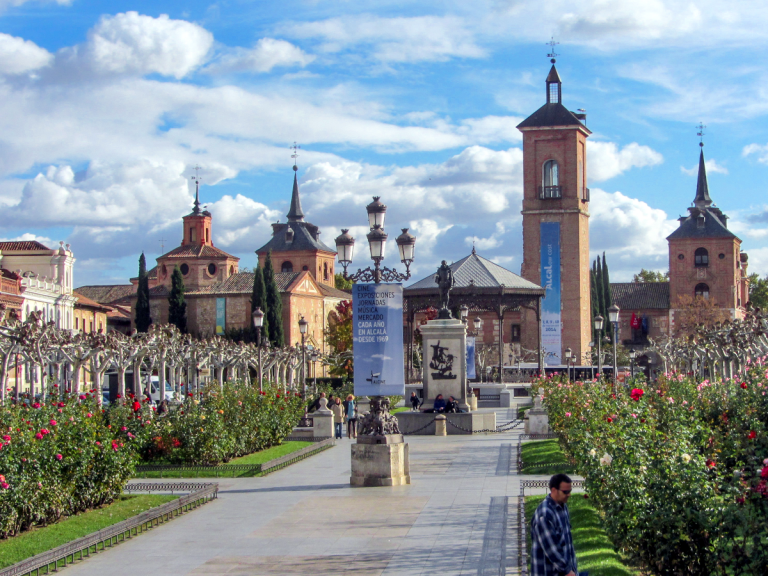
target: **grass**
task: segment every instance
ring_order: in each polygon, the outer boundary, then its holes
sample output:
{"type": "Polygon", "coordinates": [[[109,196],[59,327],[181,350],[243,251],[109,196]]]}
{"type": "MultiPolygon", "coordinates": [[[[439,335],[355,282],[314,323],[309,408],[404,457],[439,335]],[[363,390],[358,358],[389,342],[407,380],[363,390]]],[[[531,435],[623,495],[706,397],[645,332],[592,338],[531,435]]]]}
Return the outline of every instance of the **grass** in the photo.
{"type": "MultiPolygon", "coordinates": [[[[232,465],[258,465],[287,455],[315,444],[314,442],[300,441],[288,441],[278,445],[241,457],[230,460],[227,464],[232,465]]],[[[192,471],[159,471],[137,472],[137,477],[148,478],[192,478],[233,477],[249,477],[260,476],[261,472],[249,471],[228,471],[224,468],[212,468],[208,470],[192,471]]]]}
{"type": "Polygon", "coordinates": [[[0,540],[0,569],[9,566],[40,553],[47,551],[134,516],[149,509],[178,498],[178,496],[164,495],[133,495],[121,497],[110,505],[66,518],[54,524],[29,530],[6,540],[0,540]]]}
{"type": "MultiPolygon", "coordinates": [[[[588,500],[584,499],[582,494],[576,494],[569,500],[568,505],[572,527],[572,533],[579,571],[588,571],[590,576],[635,576],[640,573],[624,563],[618,553],[614,551],[613,545],[604,530],[598,513],[588,500]]],[[[527,496],[525,500],[526,523],[530,526],[530,519],[545,496],[527,496]]],[[[530,531],[527,531],[529,557],[531,548],[530,531]]]]}
{"type": "Polygon", "coordinates": [[[390,413],[393,414],[412,410],[411,409],[410,407],[401,406],[403,407],[398,407],[390,410],[390,413]]]}
{"type": "Polygon", "coordinates": [[[550,475],[558,473],[574,473],[574,466],[570,464],[562,452],[557,439],[547,440],[524,442],[521,447],[523,464],[522,469],[522,474],[533,474],[550,475]]]}

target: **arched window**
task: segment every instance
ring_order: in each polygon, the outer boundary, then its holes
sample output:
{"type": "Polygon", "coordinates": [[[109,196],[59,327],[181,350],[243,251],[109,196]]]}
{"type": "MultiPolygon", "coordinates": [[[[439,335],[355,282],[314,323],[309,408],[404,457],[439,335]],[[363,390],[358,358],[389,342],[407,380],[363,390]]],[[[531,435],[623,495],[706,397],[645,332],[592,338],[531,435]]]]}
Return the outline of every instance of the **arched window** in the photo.
{"type": "Polygon", "coordinates": [[[548,160],[543,164],[542,185],[540,197],[543,199],[554,198],[561,198],[562,195],[559,183],[559,167],[556,160],[548,160]]]}
{"type": "Polygon", "coordinates": [[[293,271],[293,266],[291,262],[290,261],[286,261],[282,263],[281,268],[281,272],[286,273],[294,272],[293,271]]]}
{"type": "Polygon", "coordinates": [[[323,272],[324,281],[329,281],[329,272],[328,263],[326,262],[323,267],[324,273],[323,272]]]}
{"type": "Polygon", "coordinates": [[[700,297],[707,299],[709,298],[709,286],[704,283],[698,283],[695,288],[695,296],[700,297]]]}
{"type": "Polygon", "coordinates": [[[709,263],[708,252],[705,248],[701,247],[695,250],[695,267],[707,267],[709,263]]]}

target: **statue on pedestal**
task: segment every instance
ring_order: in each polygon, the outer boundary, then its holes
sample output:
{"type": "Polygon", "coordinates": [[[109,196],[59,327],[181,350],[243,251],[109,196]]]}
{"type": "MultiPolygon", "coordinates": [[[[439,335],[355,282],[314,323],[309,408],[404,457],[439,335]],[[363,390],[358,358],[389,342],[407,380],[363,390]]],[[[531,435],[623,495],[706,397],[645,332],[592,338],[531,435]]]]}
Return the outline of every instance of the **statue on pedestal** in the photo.
{"type": "Polygon", "coordinates": [[[370,405],[370,412],[364,415],[360,424],[359,435],[383,435],[400,434],[397,418],[393,415],[389,413],[390,405],[390,401],[388,397],[372,397],[370,405]]]}
{"type": "Polygon", "coordinates": [[[449,308],[449,294],[455,283],[455,280],[451,269],[445,260],[443,260],[435,276],[435,281],[438,285],[441,308],[439,312],[438,319],[451,319],[452,317],[449,308]]]}

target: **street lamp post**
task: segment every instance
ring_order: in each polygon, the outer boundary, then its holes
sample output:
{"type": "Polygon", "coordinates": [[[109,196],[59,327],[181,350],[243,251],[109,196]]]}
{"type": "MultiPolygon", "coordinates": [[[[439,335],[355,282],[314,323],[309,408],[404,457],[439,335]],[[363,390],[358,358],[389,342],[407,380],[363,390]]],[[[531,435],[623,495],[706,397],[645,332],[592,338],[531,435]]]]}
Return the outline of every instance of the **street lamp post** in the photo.
{"type": "Polygon", "coordinates": [[[619,327],[619,318],[620,308],[614,303],[608,310],[610,322],[613,324],[613,356],[614,388],[617,380],[617,339],[619,327]]]}
{"type": "Polygon", "coordinates": [[[597,333],[595,339],[597,343],[598,367],[598,376],[600,379],[603,375],[602,365],[601,346],[601,341],[600,332],[603,330],[604,318],[599,315],[594,318],[594,328],[597,333]]]}
{"type": "Polygon", "coordinates": [[[306,398],[306,351],[305,340],[308,327],[308,323],[302,315],[298,323],[301,336],[302,358],[302,367],[301,371],[302,387],[302,393],[304,398],[306,398]]]}
{"type": "Polygon", "coordinates": [[[260,393],[263,389],[262,355],[261,338],[261,332],[263,324],[264,313],[258,306],[252,313],[253,325],[256,332],[256,344],[258,352],[258,369],[259,389],[260,393]]]}
{"type": "Polygon", "coordinates": [[[460,318],[463,323],[466,324],[468,323],[468,319],[469,309],[466,305],[461,305],[460,309],[460,318]]]}
{"type": "Polygon", "coordinates": [[[320,356],[319,352],[315,349],[310,353],[310,359],[313,365],[313,387],[315,394],[317,390],[316,381],[316,363],[320,356]]]}
{"type": "Polygon", "coordinates": [[[629,353],[630,362],[631,366],[631,379],[635,378],[634,377],[634,362],[637,354],[636,350],[632,349],[629,353]]]}
{"type": "Polygon", "coordinates": [[[567,368],[567,377],[570,382],[570,378],[571,380],[570,366],[572,350],[568,347],[565,351],[565,356],[567,368]]]}

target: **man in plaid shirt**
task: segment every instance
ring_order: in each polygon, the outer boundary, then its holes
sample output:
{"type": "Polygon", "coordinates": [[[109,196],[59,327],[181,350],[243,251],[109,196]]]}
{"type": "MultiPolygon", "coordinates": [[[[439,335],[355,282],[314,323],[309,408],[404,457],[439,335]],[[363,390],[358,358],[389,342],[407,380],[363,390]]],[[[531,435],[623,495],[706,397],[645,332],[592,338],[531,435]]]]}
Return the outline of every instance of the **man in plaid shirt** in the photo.
{"type": "Polygon", "coordinates": [[[568,509],[566,504],[570,496],[571,490],[571,480],[566,474],[556,474],[551,478],[549,483],[550,493],[538,507],[531,522],[532,548],[532,576],[576,576],[578,573],[576,557],[571,534],[571,527],[568,509]]]}

